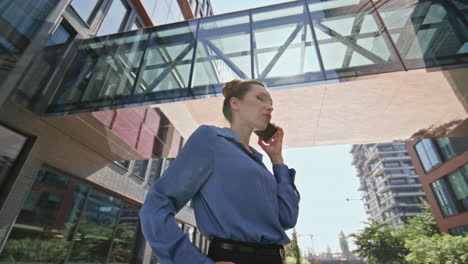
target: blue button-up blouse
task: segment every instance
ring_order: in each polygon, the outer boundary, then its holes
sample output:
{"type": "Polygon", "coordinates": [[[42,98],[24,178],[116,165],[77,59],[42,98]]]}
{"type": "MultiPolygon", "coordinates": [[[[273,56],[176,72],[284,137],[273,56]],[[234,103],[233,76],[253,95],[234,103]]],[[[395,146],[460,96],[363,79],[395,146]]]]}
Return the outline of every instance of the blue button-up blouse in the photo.
{"type": "Polygon", "coordinates": [[[176,223],[174,216],[191,198],[198,228],[202,234],[210,238],[214,236],[233,240],[266,244],[288,244],[290,241],[285,231],[295,226],[297,220],[300,196],[294,184],[295,171],[282,164],[274,164],[272,175],[262,161],[262,155],[253,148],[247,150],[236,133],[231,128],[220,128],[212,126],[200,126],[189,138],[177,157],[163,174],[152,186],[139,213],[143,234],[162,264],[185,264],[189,263],[212,264],[211,260],[192,244],[176,223]]]}

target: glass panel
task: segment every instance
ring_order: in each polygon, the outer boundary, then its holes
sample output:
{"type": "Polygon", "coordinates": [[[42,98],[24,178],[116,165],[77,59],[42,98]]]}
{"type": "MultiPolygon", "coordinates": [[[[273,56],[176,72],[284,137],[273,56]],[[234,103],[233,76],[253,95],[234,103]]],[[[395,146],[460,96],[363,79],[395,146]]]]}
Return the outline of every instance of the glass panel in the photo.
{"type": "Polygon", "coordinates": [[[124,24],[130,12],[129,8],[120,0],[114,0],[111,5],[101,25],[97,35],[106,35],[114,33],[121,31],[124,24]]]}
{"type": "Polygon", "coordinates": [[[71,4],[73,8],[80,16],[85,22],[89,23],[92,19],[94,15],[96,10],[99,6],[98,7],[98,2],[99,4],[103,1],[101,0],[73,0],[71,4]]]}
{"type": "Polygon", "coordinates": [[[162,168],[163,159],[153,159],[152,161],[150,173],[149,180],[150,184],[154,182],[160,177],[162,168]]]}
{"type": "Polygon", "coordinates": [[[69,89],[63,89],[60,94],[56,97],[56,103],[63,104],[67,104],[69,108],[74,108],[78,105],[81,107],[93,107],[104,104],[110,104],[123,103],[125,95],[129,95],[133,91],[137,78],[138,70],[149,33],[142,31],[132,31],[122,36],[118,35],[98,38],[93,39],[81,46],[75,61],[68,72],[62,87],[66,87],[69,89]]]}
{"type": "Polygon", "coordinates": [[[464,63],[468,62],[468,28],[466,22],[460,12],[456,11],[451,4],[446,1],[414,0],[395,0],[390,1],[378,8],[382,18],[407,68],[411,69],[415,68],[436,66],[459,63],[464,63]]]}
{"type": "Polygon", "coordinates": [[[10,234],[3,250],[0,255],[0,261],[4,261],[9,262],[13,260],[16,262],[31,263],[60,263],[65,257],[70,246],[73,233],[79,217],[83,208],[85,199],[89,188],[79,184],[73,180],[45,171],[40,171],[36,178],[10,234]]]}
{"type": "Polygon", "coordinates": [[[14,95],[13,100],[27,108],[31,109],[34,104],[43,96],[44,87],[46,86],[66,51],[69,39],[76,34],[68,30],[65,26],[61,24],[57,28],[55,32],[51,35],[44,48],[40,52],[38,55],[29,66],[25,74],[23,74],[22,78],[14,95]]]}
{"type": "Polygon", "coordinates": [[[448,181],[454,192],[456,200],[458,200],[462,206],[463,207],[463,211],[467,211],[468,209],[468,183],[467,178],[463,175],[461,170],[457,170],[447,176],[448,181]]]}
{"type": "Polygon", "coordinates": [[[212,17],[200,20],[200,26],[198,36],[197,49],[193,77],[194,78],[192,86],[194,94],[210,94],[216,92],[220,92],[223,84],[235,78],[242,79],[251,79],[250,42],[250,29],[248,12],[242,12],[218,17],[212,17]]]}
{"type": "Polygon", "coordinates": [[[442,163],[435,146],[431,139],[423,139],[415,145],[415,148],[418,155],[426,173],[428,173],[435,167],[442,163]]]}
{"type": "Polygon", "coordinates": [[[373,9],[369,2],[365,1],[345,0],[334,1],[316,0],[309,0],[309,9],[318,41],[320,50],[322,57],[327,79],[383,72],[403,70],[402,65],[392,47],[391,42],[380,23],[377,13],[373,9]]]}
{"type": "Polygon", "coordinates": [[[435,139],[439,148],[441,152],[441,154],[444,160],[447,160],[455,156],[456,155],[452,147],[452,145],[450,139],[451,138],[437,138],[435,139]]]}
{"type": "MultiPolygon", "coordinates": [[[[110,251],[108,262],[111,263],[129,263],[132,256],[132,246],[135,234],[137,230],[139,220],[138,219],[138,208],[134,206],[124,203],[120,211],[119,220],[117,224],[112,245],[112,249],[110,251]]],[[[136,251],[140,249],[135,248],[136,251]]]]}
{"type": "Polygon", "coordinates": [[[167,99],[190,95],[188,87],[195,39],[196,25],[191,22],[186,22],[153,28],[153,32],[145,55],[144,64],[141,69],[141,80],[137,86],[136,93],[151,93],[155,97],[167,99]]]}
{"type": "Polygon", "coordinates": [[[0,125],[0,147],[1,145],[0,152],[0,190],[2,190],[3,184],[6,181],[11,169],[13,166],[15,161],[24,145],[26,141],[25,137],[18,134],[7,128],[0,125]]]}
{"type": "Polygon", "coordinates": [[[70,38],[72,34],[68,29],[66,29],[64,25],[60,24],[57,28],[55,32],[53,34],[49,39],[46,44],[46,46],[58,45],[66,43],[70,38]]]}
{"type": "Polygon", "coordinates": [[[128,169],[130,164],[130,161],[124,160],[120,161],[117,161],[118,164],[128,169]]]}
{"type": "Polygon", "coordinates": [[[94,190],[92,190],[87,203],[84,215],[80,221],[79,228],[74,238],[73,245],[70,255],[69,262],[75,262],[102,263],[106,263],[107,258],[111,244],[112,239],[119,212],[121,201],[118,199],[94,190]]]}
{"type": "Polygon", "coordinates": [[[450,216],[458,214],[459,212],[456,206],[452,195],[451,194],[448,186],[444,179],[440,179],[432,183],[431,184],[432,189],[436,198],[438,202],[443,215],[446,216],[450,216]]]}
{"type": "Polygon", "coordinates": [[[289,83],[294,83],[323,80],[323,75],[321,71],[319,62],[311,31],[310,22],[304,3],[301,1],[261,9],[252,11],[255,65],[255,77],[266,82],[267,84],[278,85],[285,82],[289,83]]]}
{"type": "Polygon", "coordinates": [[[468,19],[468,2],[465,0],[451,0],[458,9],[460,12],[464,14],[465,19],[468,19]]]}
{"type": "Polygon", "coordinates": [[[145,178],[146,173],[148,165],[149,160],[136,160],[134,164],[133,170],[133,174],[134,174],[143,179],[145,178]]]}
{"type": "Polygon", "coordinates": [[[0,28],[0,35],[4,41],[0,42],[0,48],[4,43],[8,43],[7,50],[19,52],[25,49],[29,42],[36,34],[49,14],[57,4],[59,0],[44,0],[40,1],[34,0],[24,0],[20,1],[8,0],[0,0],[0,18],[2,22],[0,28]]]}

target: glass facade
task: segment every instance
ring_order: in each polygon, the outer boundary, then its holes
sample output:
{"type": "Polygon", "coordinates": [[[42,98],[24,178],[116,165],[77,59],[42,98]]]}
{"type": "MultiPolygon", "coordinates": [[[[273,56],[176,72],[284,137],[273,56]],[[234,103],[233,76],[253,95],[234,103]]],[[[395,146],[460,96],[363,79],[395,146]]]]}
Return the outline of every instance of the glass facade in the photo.
{"type": "Polygon", "coordinates": [[[22,52],[27,46],[43,24],[49,14],[60,0],[24,0],[20,1],[10,0],[0,0],[0,52],[5,51],[9,53],[18,54],[22,52]]]}
{"type": "Polygon", "coordinates": [[[0,179],[0,194],[4,189],[4,185],[7,181],[10,173],[15,161],[20,153],[23,147],[26,142],[27,138],[5,127],[0,125],[0,179]]]}
{"type": "Polygon", "coordinates": [[[438,154],[438,152],[436,146],[432,140],[430,139],[424,139],[415,145],[415,147],[416,151],[426,173],[430,171],[434,168],[438,166],[443,162],[438,154]]]}
{"type": "Polygon", "coordinates": [[[27,68],[27,69],[23,75],[14,94],[14,100],[27,108],[31,108],[35,103],[39,101],[47,84],[62,59],[70,42],[76,34],[76,33],[69,25],[62,21],[50,36],[44,48],[39,53],[31,64],[27,68]]]}
{"type": "Polygon", "coordinates": [[[134,175],[135,175],[142,179],[145,179],[146,174],[148,167],[149,160],[136,160],[134,163],[133,171],[132,171],[134,175]]]}
{"type": "Polygon", "coordinates": [[[377,7],[384,24],[392,38],[399,53],[404,62],[407,69],[426,67],[468,62],[468,26],[466,19],[451,1],[429,1],[407,0],[393,0],[377,7]]]}
{"type": "Polygon", "coordinates": [[[109,9],[101,25],[97,35],[106,35],[115,33],[121,31],[124,26],[127,19],[130,13],[130,10],[126,3],[122,0],[113,0],[109,9]]]}
{"type": "Polygon", "coordinates": [[[426,173],[428,173],[441,164],[446,161],[458,155],[460,155],[468,151],[468,137],[459,137],[457,138],[446,138],[424,139],[419,142],[415,145],[415,149],[422,164],[426,173]]]}
{"type": "Polygon", "coordinates": [[[40,170],[18,216],[3,250],[0,254],[0,261],[6,261],[10,263],[24,262],[33,263],[65,263],[80,262],[105,263],[109,262],[120,263],[127,263],[131,261],[134,242],[133,237],[137,231],[138,223],[138,208],[112,196],[103,193],[87,185],[67,177],[56,174],[46,170],[40,170]]]}
{"type": "Polygon", "coordinates": [[[453,172],[438,180],[432,183],[431,184],[432,189],[444,216],[449,216],[456,215],[462,212],[468,211],[468,163],[453,172]]]}

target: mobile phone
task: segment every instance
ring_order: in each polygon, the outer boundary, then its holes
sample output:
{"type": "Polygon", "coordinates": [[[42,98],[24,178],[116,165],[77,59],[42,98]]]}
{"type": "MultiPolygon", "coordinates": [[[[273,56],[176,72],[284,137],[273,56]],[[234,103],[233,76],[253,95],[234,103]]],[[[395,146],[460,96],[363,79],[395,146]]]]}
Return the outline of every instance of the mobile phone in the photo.
{"type": "Polygon", "coordinates": [[[256,134],[266,143],[267,143],[278,133],[278,129],[273,125],[270,123],[269,123],[266,129],[261,131],[258,130],[253,132],[256,134]]]}

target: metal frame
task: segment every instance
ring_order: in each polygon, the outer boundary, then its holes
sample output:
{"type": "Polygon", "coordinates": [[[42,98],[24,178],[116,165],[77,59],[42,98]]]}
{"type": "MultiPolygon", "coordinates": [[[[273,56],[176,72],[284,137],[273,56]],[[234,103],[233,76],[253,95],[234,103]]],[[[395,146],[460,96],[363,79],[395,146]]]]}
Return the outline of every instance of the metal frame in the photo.
{"type": "MultiPolygon", "coordinates": [[[[254,10],[242,11],[205,18],[197,19],[195,32],[162,37],[161,42],[177,43],[191,38],[185,34],[195,35],[193,41],[172,61],[168,60],[161,54],[166,63],[155,65],[148,65],[145,56],[155,31],[172,27],[169,25],[154,27],[142,49],[144,49],[134,86],[130,97],[126,95],[117,93],[110,96],[102,96],[92,100],[80,100],[65,104],[50,106],[49,112],[59,111],[64,112],[77,112],[85,110],[75,108],[84,107],[88,109],[103,109],[109,107],[127,107],[149,103],[159,103],[200,98],[220,93],[217,89],[222,85],[218,69],[214,64],[215,60],[221,60],[231,71],[242,79],[257,78],[273,86],[294,84],[300,82],[313,82],[353,76],[402,70],[406,72],[408,62],[403,60],[405,52],[399,52],[400,42],[395,43],[390,36],[396,30],[388,30],[378,10],[389,1],[382,1],[375,3],[371,1],[363,1],[353,6],[354,12],[349,11],[349,6],[329,9],[324,11],[331,19],[354,16],[351,34],[345,36],[332,29],[324,23],[323,11],[310,12],[309,4],[319,1],[302,0],[295,2],[291,2],[260,8],[256,10],[269,12],[289,7],[303,7],[303,13],[275,17],[255,22],[253,18],[254,10]],[[288,48],[299,48],[301,56],[300,61],[300,71],[284,80],[276,76],[268,76],[271,71],[288,48]],[[173,74],[180,88],[161,91],[150,90],[137,96],[137,86],[142,84],[142,73],[146,70],[155,67],[166,67],[149,85],[148,88],[155,88],[169,73],[173,74]],[[284,42],[278,46],[269,48],[257,49],[255,37],[255,32],[267,29],[279,28],[292,25],[296,27],[284,42]],[[249,37],[250,50],[230,53],[223,52],[210,38],[243,34],[249,37]],[[320,47],[328,43],[339,43],[345,46],[345,55],[340,68],[326,71],[320,47]],[[390,54],[388,61],[358,44],[358,39],[381,37],[390,54]],[[211,69],[206,69],[214,74],[216,80],[212,83],[206,85],[194,86],[195,67],[201,67],[203,62],[209,62],[211,69]],[[206,29],[201,29],[201,23],[218,21],[221,17],[228,18],[235,18],[245,14],[248,18],[248,26],[244,23],[206,29]],[[305,60],[314,58],[305,58],[306,48],[313,44],[320,68],[320,72],[304,72],[305,60]],[[365,19],[367,15],[371,16],[379,29],[374,32],[360,34],[365,19]],[[182,82],[180,73],[174,72],[176,65],[184,65],[191,64],[187,87],[182,82]],[[268,63],[261,73],[259,71],[258,55],[263,53],[276,51],[275,55],[268,63]],[[354,51],[373,63],[372,65],[350,66],[354,51]],[[250,72],[248,73],[234,62],[232,58],[237,58],[250,55],[250,72]],[[316,28],[332,38],[317,40],[316,28]],[[197,52],[201,48],[207,53],[206,57],[198,58],[197,52]],[[302,29],[301,43],[292,43],[302,29]],[[307,23],[311,31],[312,41],[307,41],[307,23]],[[192,60],[183,59],[193,49],[192,60]],[[189,94],[184,93],[184,89],[188,89],[189,94]]],[[[417,8],[427,7],[423,13],[427,14],[428,9],[433,1],[428,0],[428,5],[422,4],[417,8]]],[[[404,28],[414,27],[410,17],[404,28]]],[[[415,25],[421,28],[425,15],[415,25]]],[[[413,41],[409,41],[404,50],[408,51],[413,41]]],[[[128,33],[119,33],[111,36],[118,37],[128,33]]],[[[400,39],[407,39],[404,34],[400,39]]],[[[402,30],[408,34],[410,30],[402,30]]],[[[98,65],[93,65],[94,70],[98,65]]]]}

